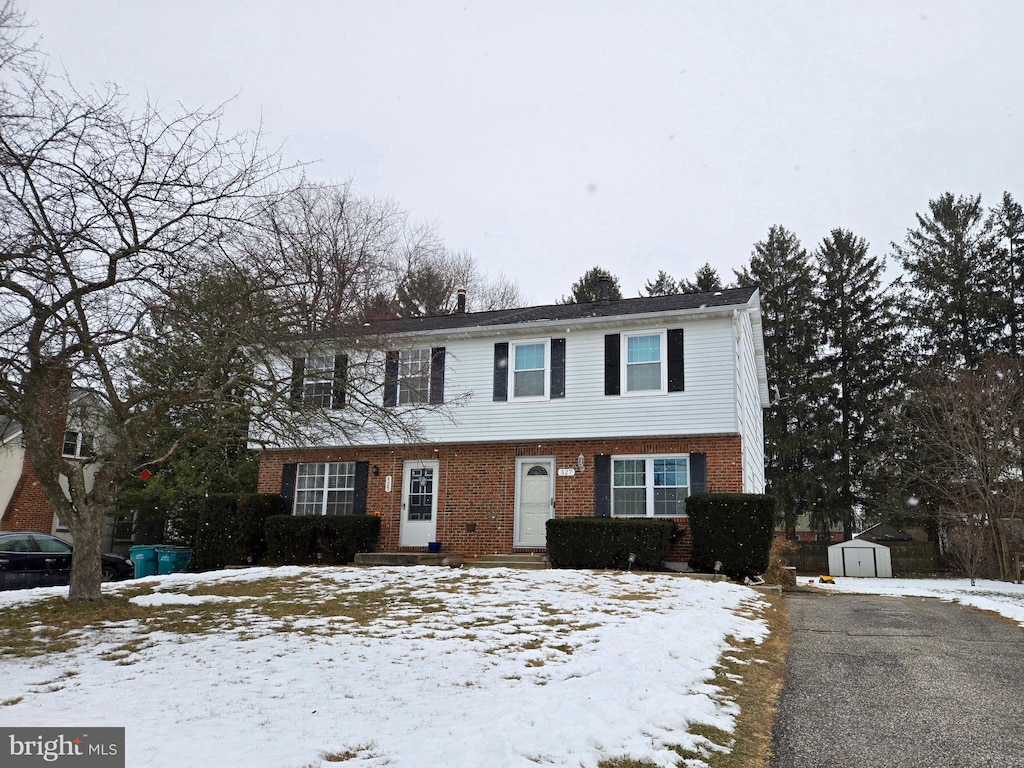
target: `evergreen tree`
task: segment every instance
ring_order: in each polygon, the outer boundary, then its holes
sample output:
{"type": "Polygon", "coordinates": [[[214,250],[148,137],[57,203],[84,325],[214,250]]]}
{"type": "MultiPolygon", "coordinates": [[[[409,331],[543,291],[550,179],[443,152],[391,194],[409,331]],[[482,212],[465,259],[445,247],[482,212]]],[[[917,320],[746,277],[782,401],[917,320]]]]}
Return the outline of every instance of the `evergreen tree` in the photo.
{"type": "Polygon", "coordinates": [[[820,336],[816,310],[817,292],[810,258],[795,234],[780,226],[772,226],[765,240],[755,244],[749,266],[736,273],[739,285],[760,287],[767,371],[773,398],[765,417],[766,476],[768,491],[781,500],[787,534],[793,535],[797,516],[812,512],[819,493],[817,478],[820,461],[816,431],[818,427],[817,414],[823,399],[817,341],[820,336]]]}
{"type": "Polygon", "coordinates": [[[573,284],[571,296],[563,297],[560,303],[565,304],[578,304],[595,302],[601,299],[601,281],[608,280],[608,299],[616,301],[623,299],[618,278],[599,266],[595,266],[589,270],[578,280],[573,284]]]}
{"type": "Polygon", "coordinates": [[[1024,265],[1021,258],[1024,253],[1024,211],[1008,192],[1004,192],[1000,205],[990,211],[988,222],[999,241],[995,254],[995,275],[998,292],[1002,299],[1000,309],[1005,324],[1003,337],[999,346],[1001,352],[1017,357],[1024,353],[1018,335],[1024,327],[1024,265]]]}
{"type": "Polygon", "coordinates": [[[896,380],[904,370],[900,353],[895,300],[882,284],[885,261],[869,255],[867,242],[847,230],[834,229],[815,252],[815,272],[819,290],[815,325],[822,330],[822,382],[829,393],[818,413],[821,456],[832,459],[821,462],[820,516],[831,523],[842,523],[845,539],[852,537],[855,509],[864,507],[874,489],[868,481],[869,468],[887,463],[880,460],[890,441],[884,429],[896,380]]]}
{"type": "Polygon", "coordinates": [[[710,292],[721,290],[723,288],[720,277],[715,269],[708,263],[706,263],[697,270],[694,281],[681,280],[679,283],[679,291],[683,293],[710,292]]]}
{"type": "Polygon", "coordinates": [[[905,320],[914,333],[918,353],[923,359],[948,369],[963,367],[974,369],[987,354],[997,348],[1002,325],[1000,317],[996,252],[996,239],[984,217],[980,195],[955,197],[948,192],[929,202],[928,215],[917,214],[918,227],[908,231],[904,246],[895,245],[895,250],[907,274],[908,288],[903,298],[905,320]]]}
{"type": "Polygon", "coordinates": [[[645,285],[646,296],[651,297],[673,295],[681,292],[678,284],[676,280],[670,276],[663,270],[659,270],[657,275],[654,281],[648,281],[645,285]]]}

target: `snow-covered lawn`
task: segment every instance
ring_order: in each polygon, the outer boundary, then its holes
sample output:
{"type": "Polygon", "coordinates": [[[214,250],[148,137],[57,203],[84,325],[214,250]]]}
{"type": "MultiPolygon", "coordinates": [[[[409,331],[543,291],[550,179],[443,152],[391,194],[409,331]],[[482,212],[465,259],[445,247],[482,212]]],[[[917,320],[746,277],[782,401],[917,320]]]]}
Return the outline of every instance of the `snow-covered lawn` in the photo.
{"type": "MultiPolygon", "coordinates": [[[[895,596],[922,596],[957,602],[999,614],[1024,625],[1024,586],[999,581],[979,580],[973,588],[968,579],[896,579],[835,577],[835,585],[820,584],[814,579],[815,585],[827,590],[895,596]]],[[[800,583],[806,583],[802,578],[800,583]]]]}
{"type": "MultiPolygon", "coordinates": [[[[290,768],[322,765],[478,768],[597,765],[601,759],[626,755],[670,767],[678,758],[669,745],[692,749],[703,741],[686,730],[698,722],[731,731],[735,709],[711,682],[714,668],[732,638],[760,641],[767,633],[760,596],[746,587],[664,575],[552,570],[409,568],[265,568],[155,577],[104,587],[131,595],[137,617],[84,630],[76,649],[63,653],[3,659],[0,677],[0,726],[125,726],[128,766],[290,768]]],[[[0,610],[61,594],[65,590],[44,589],[0,594],[0,610]]]]}

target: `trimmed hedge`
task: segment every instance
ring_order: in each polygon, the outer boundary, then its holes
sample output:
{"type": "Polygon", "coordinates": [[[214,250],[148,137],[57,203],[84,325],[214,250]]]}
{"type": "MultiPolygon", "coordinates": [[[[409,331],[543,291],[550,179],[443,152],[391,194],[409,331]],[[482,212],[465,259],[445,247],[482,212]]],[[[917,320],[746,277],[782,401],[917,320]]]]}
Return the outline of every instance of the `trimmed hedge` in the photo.
{"type": "Polygon", "coordinates": [[[591,518],[553,518],[546,522],[547,552],[553,568],[574,568],[658,570],[672,543],[676,525],[670,520],[591,518]],[[628,558],[631,553],[635,555],[635,560],[631,565],[628,558]]]}
{"type": "Polygon", "coordinates": [[[693,539],[690,566],[696,571],[713,572],[716,560],[722,562],[722,572],[734,579],[741,579],[766,573],[769,562],[769,552],[773,535],[778,503],[775,497],[758,494],[699,494],[687,499],[687,510],[693,539]]]}
{"type": "Polygon", "coordinates": [[[267,518],[265,526],[268,560],[280,564],[317,564],[343,565],[353,562],[356,552],[371,552],[375,550],[381,527],[381,519],[374,515],[334,516],[302,516],[279,515],[267,518]]]}

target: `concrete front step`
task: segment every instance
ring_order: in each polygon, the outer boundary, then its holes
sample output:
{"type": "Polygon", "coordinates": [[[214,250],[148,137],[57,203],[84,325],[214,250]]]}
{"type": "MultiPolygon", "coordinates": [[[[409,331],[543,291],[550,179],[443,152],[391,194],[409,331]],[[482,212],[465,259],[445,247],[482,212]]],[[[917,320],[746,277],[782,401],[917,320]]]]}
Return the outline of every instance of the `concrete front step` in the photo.
{"type": "Polygon", "coordinates": [[[367,566],[379,566],[444,565],[455,567],[462,565],[469,567],[503,567],[525,569],[545,569],[551,566],[546,555],[534,554],[487,555],[475,558],[467,558],[458,553],[388,552],[381,553],[356,553],[354,561],[354,565],[367,566]]]}
{"type": "Polygon", "coordinates": [[[477,558],[466,559],[464,564],[468,567],[502,567],[539,570],[549,568],[550,564],[545,554],[496,554],[487,555],[477,558]]]}

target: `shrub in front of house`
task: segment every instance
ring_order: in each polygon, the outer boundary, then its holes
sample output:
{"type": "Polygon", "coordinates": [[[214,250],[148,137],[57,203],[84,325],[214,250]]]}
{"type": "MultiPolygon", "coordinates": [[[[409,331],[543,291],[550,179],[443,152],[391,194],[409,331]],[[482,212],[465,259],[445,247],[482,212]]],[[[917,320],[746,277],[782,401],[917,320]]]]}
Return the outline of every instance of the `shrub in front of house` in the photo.
{"type": "Polygon", "coordinates": [[[716,562],[722,562],[721,572],[732,578],[739,579],[764,574],[768,568],[770,547],[772,541],[778,503],[776,497],[760,494],[700,494],[687,499],[687,510],[692,538],[692,554],[689,565],[696,571],[714,572],[716,562]]]}
{"type": "Polygon", "coordinates": [[[594,518],[556,518],[547,521],[546,537],[547,551],[552,566],[556,568],[576,568],[652,570],[660,569],[665,555],[671,546],[675,532],[675,524],[669,520],[594,518]],[[636,556],[630,564],[629,555],[636,556]]]}
{"type": "Polygon", "coordinates": [[[265,529],[268,561],[279,564],[316,564],[343,565],[353,562],[356,552],[371,552],[375,550],[381,527],[381,518],[375,515],[331,516],[302,516],[278,515],[266,519],[265,529]]]}
{"type": "Polygon", "coordinates": [[[266,551],[264,523],[268,517],[281,514],[285,509],[285,501],[277,494],[212,494],[207,496],[177,500],[170,522],[168,542],[192,547],[193,553],[190,568],[198,571],[214,569],[232,565],[245,565],[259,563],[264,559],[266,551]]]}

